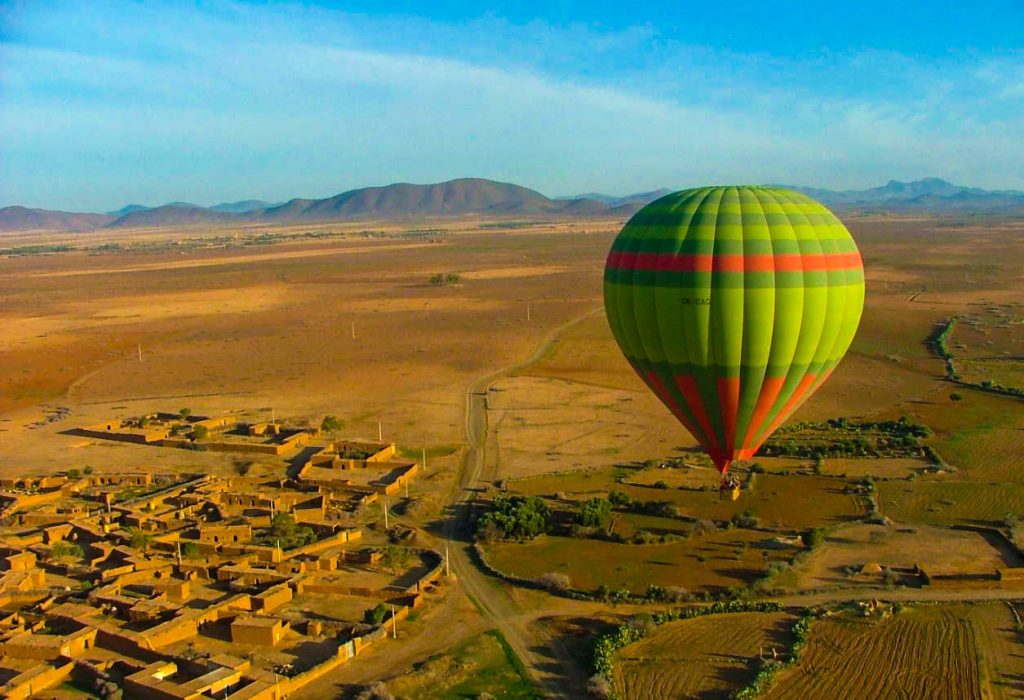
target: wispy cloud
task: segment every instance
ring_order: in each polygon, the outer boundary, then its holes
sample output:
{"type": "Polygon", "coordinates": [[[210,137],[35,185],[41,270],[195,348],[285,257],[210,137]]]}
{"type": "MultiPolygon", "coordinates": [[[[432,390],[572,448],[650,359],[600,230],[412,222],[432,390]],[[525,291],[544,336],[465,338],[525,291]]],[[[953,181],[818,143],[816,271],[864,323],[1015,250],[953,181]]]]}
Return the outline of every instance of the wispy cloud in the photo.
{"type": "Polygon", "coordinates": [[[517,181],[553,194],[596,189],[614,192],[715,182],[787,182],[839,187],[868,186],[890,177],[937,175],[981,186],[1023,187],[1019,163],[1024,154],[1024,54],[952,54],[934,61],[879,50],[793,59],[673,43],[645,24],[605,33],[586,26],[514,25],[494,16],[456,25],[410,18],[380,18],[286,5],[218,4],[204,9],[141,5],[111,7],[71,5],[46,13],[23,8],[0,40],[0,131],[3,135],[0,203],[109,210],[129,201],[199,200],[329,195],[349,187],[403,180],[425,182],[470,175],[517,181]]]}

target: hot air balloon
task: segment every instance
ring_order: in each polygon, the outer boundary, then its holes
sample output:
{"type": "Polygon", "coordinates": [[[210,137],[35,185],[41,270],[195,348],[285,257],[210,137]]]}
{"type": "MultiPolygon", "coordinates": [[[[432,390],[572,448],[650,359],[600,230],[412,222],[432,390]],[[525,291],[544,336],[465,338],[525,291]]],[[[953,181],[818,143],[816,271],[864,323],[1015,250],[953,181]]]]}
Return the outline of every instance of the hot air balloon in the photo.
{"type": "Polygon", "coordinates": [[[605,267],[604,294],[606,313],[615,339],[635,371],[700,444],[723,475],[723,489],[738,485],[725,474],[733,461],[750,459],[769,436],[822,385],[849,348],[860,320],[864,298],[864,275],[860,253],[846,228],[826,207],[801,193],[778,188],[743,186],[695,188],[667,195],[644,207],[627,222],[612,245],[605,267]]]}

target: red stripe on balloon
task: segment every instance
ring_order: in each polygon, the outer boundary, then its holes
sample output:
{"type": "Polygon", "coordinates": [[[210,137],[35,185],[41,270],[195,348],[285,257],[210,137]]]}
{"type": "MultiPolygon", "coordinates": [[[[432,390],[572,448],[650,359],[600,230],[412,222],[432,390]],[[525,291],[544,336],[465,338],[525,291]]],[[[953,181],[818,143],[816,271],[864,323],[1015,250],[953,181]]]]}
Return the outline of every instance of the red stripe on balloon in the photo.
{"type": "Polygon", "coordinates": [[[740,380],[737,376],[733,378],[719,378],[716,383],[723,418],[725,433],[725,454],[732,454],[735,450],[736,425],[740,393],[740,380]]]}
{"type": "MultiPolygon", "coordinates": [[[[674,379],[677,386],[684,397],[690,410],[694,415],[707,438],[706,448],[709,454],[714,453],[718,455],[723,455],[723,448],[718,443],[715,432],[711,425],[694,377],[690,375],[675,375],[674,379]]],[[[717,462],[716,458],[711,457],[717,462]]]]}
{"type": "Polygon", "coordinates": [[[698,426],[694,425],[690,416],[685,413],[672,396],[658,374],[652,370],[641,374],[652,388],[660,399],[692,435],[707,449],[707,439],[702,437],[703,431],[699,430],[698,426]]]}
{"type": "MultiPolygon", "coordinates": [[[[817,374],[809,373],[803,377],[798,385],[789,399],[766,430],[761,433],[761,437],[766,438],[776,430],[792,413],[797,408],[810,396],[812,387],[819,378],[817,374]]],[[[831,372],[830,370],[823,375],[817,383],[819,384],[827,378],[831,372]]]]}
{"type": "MultiPolygon", "coordinates": [[[[741,450],[753,454],[761,443],[753,444],[759,434],[758,429],[766,418],[777,398],[784,383],[785,377],[779,377],[766,377],[763,382],[757,402],[751,416],[746,433],[741,444],[741,450]]],[[[748,460],[749,456],[739,458],[748,460]]]]}
{"type": "Polygon", "coordinates": [[[612,251],[608,256],[606,266],[611,268],[643,271],[666,272],[721,272],[725,273],[748,272],[802,272],[835,270],[862,267],[862,261],[858,252],[830,254],[813,253],[805,254],[793,253],[775,254],[696,254],[640,253],[612,251]]]}

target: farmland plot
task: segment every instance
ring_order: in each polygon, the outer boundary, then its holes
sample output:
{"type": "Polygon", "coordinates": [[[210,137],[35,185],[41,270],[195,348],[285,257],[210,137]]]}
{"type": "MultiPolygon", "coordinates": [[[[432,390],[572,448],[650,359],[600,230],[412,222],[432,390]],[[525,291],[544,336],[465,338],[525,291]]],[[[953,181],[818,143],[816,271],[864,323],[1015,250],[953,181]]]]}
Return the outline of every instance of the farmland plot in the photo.
{"type": "Polygon", "coordinates": [[[755,673],[759,654],[770,655],[772,647],[781,653],[792,644],[791,630],[796,618],[787,613],[755,613],[751,612],[700,617],[662,625],[646,638],[621,650],[615,664],[615,687],[621,698],[728,698],[731,693],[748,683],[755,673]]]}
{"type": "Polygon", "coordinates": [[[834,698],[945,698],[961,700],[985,697],[978,660],[979,646],[976,625],[969,619],[971,608],[964,606],[911,608],[885,620],[856,618],[847,615],[819,620],[812,628],[809,642],[795,668],[778,679],[765,696],[772,699],[799,698],[803,700],[830,700],[834,698]]]}

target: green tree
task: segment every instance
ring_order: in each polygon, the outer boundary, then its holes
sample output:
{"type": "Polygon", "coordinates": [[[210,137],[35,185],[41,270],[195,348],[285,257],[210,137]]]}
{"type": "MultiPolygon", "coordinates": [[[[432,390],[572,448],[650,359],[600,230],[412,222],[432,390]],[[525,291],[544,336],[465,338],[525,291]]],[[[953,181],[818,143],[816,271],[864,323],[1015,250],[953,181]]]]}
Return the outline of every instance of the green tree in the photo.
{"type": "Polygon", "coordinates": [[[127,532],[129,537],[129,546],[140,551],[144,551],[148,550],[152,543],[152,536],[144,532],[138,528],[129,528],[127,532]]]}
{"type": "Polygon", "coordinates": [[[622,491],[611,491],[608,496],[608,501],[615,507],[625,507],[630,505],[632,498],[626,493],[622,491]]]}
{"type": "Polygon", "coordinates": [[[179,413],[182,419],[187,419],[192,414],[192,410],[186,407],[179,409],[179,413]]]}
{"type": "Polygon", "coordinates": [[[326,415],[321,422],[320,431],[333,435],[343,429],[345,425],[344,421],[333,415],[326,415]]]}
{"type": "Polygon", "coordinates": [[[181,556],[185,559],[196,559],[201,558],[201,551],[197,544],[192,542],[187,542],[181,546],[181,556]]]}
{"type": "Polygon", "coordinates": [[[72,480],[79,479],[81,475],[80,471],[77,469],[69,469],[67,472],[67,477],[72,480]]]}
{"type": "Polygon", "coordinates": [[[392,571],[393,575],[397,575],[397,570],[406,567],[411,559],[411,553],[405,548],[388,544],[382,552],[381,563],[392,571]]]}
{"type": "Polygon", "coordinates": [[[193,427],[192,432],[192,438],[195,440],[200,440],[204,439],[208,436],[209,432],[208,428],[205,425],[198,424],[193,427]]]}
{"type": "Polygon", "coordinates": [[[800,535],[803,543],[809,550],[817,547],[824,543],[825,539],[825,531],[821,528],[814,528],[800,535]]]}
{"type": "Polygon", "coordinates": [[[383,604],[385,603],[378,603],[375,607],[367,610],[363,618],[370,624],[380,625],[386,618],[389,612],[388,607],[383,604]]]}
{"type": "Polygon", "coordinates": [[[520,540],[531,539],[548,530],[550,523],[550,512],[543,500],[537,497],[499,494],[495,496],[493,503],[495,509],[482,516],[478,522],[477,535],[483,539],[515,539],[520,540]]]}
{"type": "Polygon", "coordinates": [[[294,517],[288,513],[280,512],[275,514],[271,521],[271,534],[276,537],[283,538],[290,538],[295,534],[297,526],[294,517]]]}
{"type": "Polygon", "coordinates": [[[612,507],[610,501],[604,498],[597,497],[589,500],[583,503],[575,517],[575,522],[583,527],[604,528],[610,523],[612,507]]]}
{"type": "Polygon", "coordinates": [[[76,543],[61,540],[53,544],[50,549],[49,556],[52,560],[57,561],[68,559],[79,559],[83,558],[84,554],[83,548],[76,543]]]}

